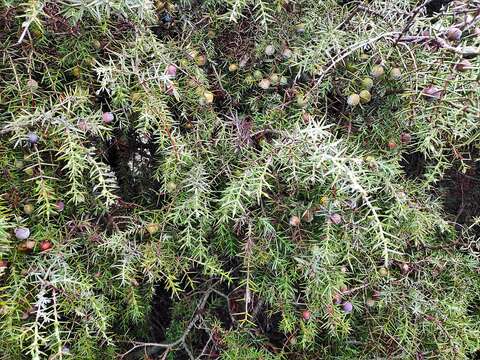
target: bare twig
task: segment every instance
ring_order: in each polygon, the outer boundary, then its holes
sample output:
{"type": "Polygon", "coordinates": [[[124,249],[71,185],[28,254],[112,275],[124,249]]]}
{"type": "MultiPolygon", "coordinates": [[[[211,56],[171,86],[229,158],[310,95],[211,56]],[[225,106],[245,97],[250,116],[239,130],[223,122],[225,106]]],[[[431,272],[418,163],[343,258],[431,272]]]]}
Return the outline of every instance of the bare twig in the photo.
{"type": "Polygon", "coordinates": [[[475,47],[467,46],[469,47],[458,46],[454,46],[450,45],[447,41],[439,37],[434,36],[422,35],[417,35],[413,36],[399,36],[396,42],[409,43],[429,43],[435,45],[448,51],[454,52],[463,56],[476,56],[480,55],[480,49],[475,47]]]}
{"type": "Polygon", "coordinates": [[[201,312],[205,307],[210,295],[215,291],[212,289],[210,289],[205,292],[196,308],[193,316],[191,320],[187,326],[183,334],[176,340],[172,342],[144,343],[146,342],[133,342],[134,346],[129,350],[120,356],[120,359],[123,359],[127,356],[132,354],[136,350],[140,348],[147,352],[146,349],[149,348],[148,355],[152,355],[158,351],[163,349],[168,352],[178,347],[182,347],[184,349],[191,359],[195,359],[191,351],[188,347],[186,343],[186,339],[189,334],[196,323],[201,317],[201,312]]]}
{"type": "MultiPolygon", "coordinates": [[[[428,4],[432,2],[434,0],[425,0],[425,1],[412,11],[410,16],[407,21],[405,26],[402,30],[400,34],[400,36],[408,32],[413,23],[414,19],[417,17],[421,10],[425,8],[428,4]]],[[[398,37],[396,43],[398,43],[398,37]]]]}

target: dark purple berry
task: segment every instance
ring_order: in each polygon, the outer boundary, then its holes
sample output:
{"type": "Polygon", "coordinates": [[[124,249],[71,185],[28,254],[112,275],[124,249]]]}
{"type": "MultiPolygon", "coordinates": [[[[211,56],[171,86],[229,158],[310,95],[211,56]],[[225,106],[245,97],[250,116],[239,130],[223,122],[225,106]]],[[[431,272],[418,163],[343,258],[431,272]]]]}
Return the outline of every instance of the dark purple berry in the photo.
{"type": "Polygon", "coordinates": [[[64,209],[65,204],[64,203],[63,201],[57,201],[55,205],[56,209],[58,212],[62,212],[64,209]]]}
{"type": "Polygon", "coordinates": [[[353,307],[352,303],[348,302],[344,302],[342,307],[344,312],[346,313],[350,313],[353,309],[353,307]]]}
{"type": "Polygon", "coordinates": [[[38,135],[35,135],[37,134],[31,132],[27,136],[28,138],[28,142],[29,140],[30,144],[34,144],[38,143],[39,139],[38,135]]]}
{"type": "Polygon", "coordinates": [[[167,24],[171,23],[173,20],[172,16],[167,12],[166,11],[162,17],[162,21],[167,24]]]}
{"type": "Polygon", "coordinates": [[[452,41],[458,41],[460,40],[462,36],[462,32],[459,28],[453,27],[451,27],[447,32],[447,38],[452,41]]]}

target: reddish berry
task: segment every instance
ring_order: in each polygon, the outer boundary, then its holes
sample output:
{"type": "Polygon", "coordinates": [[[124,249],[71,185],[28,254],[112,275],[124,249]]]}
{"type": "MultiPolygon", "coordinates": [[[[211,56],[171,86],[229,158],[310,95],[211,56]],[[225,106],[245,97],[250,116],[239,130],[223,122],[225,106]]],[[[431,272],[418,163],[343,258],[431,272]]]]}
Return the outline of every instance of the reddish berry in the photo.
{"type": "Polygon", "coordinates": [[[41,241],[40,246],[40,251],[46,251],[52,248],[53,246],[53,244],[49,241],[41,241]]]}
{"type": "Polygon", "coordinates": [[[27,87],[31,89],[29,90],[35,91],[38,87],[38,83],[37,81],[33,79],[29,79],[27,82],[27,87]]]}
{"type": "Polygon", "coordinates": [[[290,59],[292,57],[293,53],[293,51],[291,49],[287,48],[285,48],[282,53],[282,56],[286,59],[290,59]]]}
{"type": "Polygon", "coordinates": [[[391,139],[388,143],[388,148],[391,150],[395,149],[397,146],[397,144],[392,140],[391,139]]]}
{"type": "Polygon", "coordinates": [[[258,84],[258,85],[261,89],[265,90],[269,89],[270,85],[271,85],[271,81],[268,79],[262,79],[258,84]]]}
{"type": "Polygon", "coordinates": [[[198,55],[195,60],[198,66],[204,66],[206,64],[207,60],[206,56],[204,55],[198,55]]]}
{"type": "Polygon", "coordinates": [[[311,312],[307,310],[305,310],[302,312],[302,316],[304,320],[309,320],[311,317],[311,312]]]}

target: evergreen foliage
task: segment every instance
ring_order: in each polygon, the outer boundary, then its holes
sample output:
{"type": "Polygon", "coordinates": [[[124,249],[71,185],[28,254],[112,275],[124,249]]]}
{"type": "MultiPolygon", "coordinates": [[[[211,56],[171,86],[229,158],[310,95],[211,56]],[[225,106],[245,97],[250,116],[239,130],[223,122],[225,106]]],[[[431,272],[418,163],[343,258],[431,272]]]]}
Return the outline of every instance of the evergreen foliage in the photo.
{"type": "Polygon", "coordinates": [[[391,0],[359,1],[317,0],[94,0],[90,1],[0,0],[0,22],[0,359],[250,359],[473,359],[480,349],[480,326],[479,201],[480,75],[480,2],[391,0]]]}

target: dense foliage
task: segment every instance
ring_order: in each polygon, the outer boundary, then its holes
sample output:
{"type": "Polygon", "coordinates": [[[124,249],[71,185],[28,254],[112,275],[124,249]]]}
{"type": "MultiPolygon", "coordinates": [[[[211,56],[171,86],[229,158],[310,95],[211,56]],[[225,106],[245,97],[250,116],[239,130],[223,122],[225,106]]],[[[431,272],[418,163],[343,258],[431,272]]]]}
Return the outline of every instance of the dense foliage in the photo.
{"type": "Polygon", "coordinates": [[[90,1],[4,0],[0,1],[0,323],[0,359],[210,359],[472,359],[480,347],[479,181],[480,93],[479,79],[480,1],[425,1],[403,0],[348,1],[328,0],[94,0],[90,1]]]}

